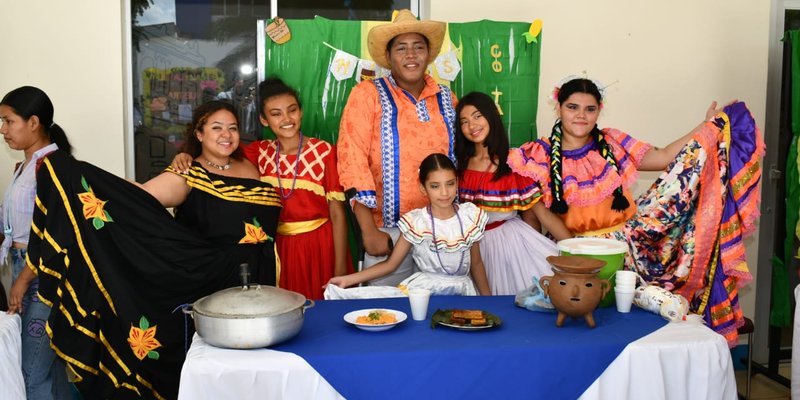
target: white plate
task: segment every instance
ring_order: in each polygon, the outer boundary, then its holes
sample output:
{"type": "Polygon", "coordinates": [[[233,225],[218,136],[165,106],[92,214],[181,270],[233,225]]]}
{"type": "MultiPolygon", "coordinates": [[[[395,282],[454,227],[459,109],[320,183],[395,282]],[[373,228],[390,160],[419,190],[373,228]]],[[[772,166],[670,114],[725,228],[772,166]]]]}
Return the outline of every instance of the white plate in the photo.
{"type": "Polygon", "coordinates": [[[463,325],[453,324],[442,322],[438,322],[439,325],[466,331],[479,330],[487,329],[495,327],[494,322],[487,325],[479,326],[463,325]]]}
{"type": "Polygon", "coordinates": [[[368,309],[363,309],[350,312],[344,315],[344,320],[362,330],[375,332],[388,330],[407,319],[407,316],[404,312],[390,309],[372,308],[368,309]],[[355,322],[358,317],[367,315],[375,310],[379,310],[391,313],[395,315],[397,321],[393,323],[379,325],[371,324],[359,324],[355,322]]]}

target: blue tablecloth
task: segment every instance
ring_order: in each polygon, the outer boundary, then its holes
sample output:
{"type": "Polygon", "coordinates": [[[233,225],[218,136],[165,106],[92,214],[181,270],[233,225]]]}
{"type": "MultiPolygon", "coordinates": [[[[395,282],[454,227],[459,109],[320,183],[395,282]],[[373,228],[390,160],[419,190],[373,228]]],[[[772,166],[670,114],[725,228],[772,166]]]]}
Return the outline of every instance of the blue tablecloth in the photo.
{"type": "Polygon", "coordinates": [[[516,307],[511,296],[465,297],[459,296],[433,296],[429,303],[429,320],[417,322],[410,318],[410,307],[407,298],[319,301],[314,308],[307,310],[304,325],[300,333],[291,341],[271,348],[297,354],[303,358],[347,399],[491,398],[496,399],[522,398],[567,399],[578,398],[617,356],[627,344],[664,326],[667,322],[659,316],[634,307],[629,314],[618,313],[615,308],[597,309],[594,314],[597,327],[589,330],[583,319],[569,319],[560,329],[555,326],[556,313],[537,313],[516,307]],[[504,320],[501,327],[477,331],[463,331],[442,327],[430,329],[430,316],[435,310],[450,308],[479,309],[491,312],[504,320]],[[344,321],[342,316],[351,310],[379,308],[399,310],[409,314],[409,319],[390,330],[381,332],[362,331],[344,321]]]}

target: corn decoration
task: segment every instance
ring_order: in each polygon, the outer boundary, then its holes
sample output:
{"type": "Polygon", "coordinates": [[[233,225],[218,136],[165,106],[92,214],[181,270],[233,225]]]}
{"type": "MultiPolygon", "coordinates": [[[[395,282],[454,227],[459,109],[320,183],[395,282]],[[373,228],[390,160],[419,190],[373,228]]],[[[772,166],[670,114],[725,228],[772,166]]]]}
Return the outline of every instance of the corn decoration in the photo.
{"type": "Polygon", "coordinates": [[[528,32],[523,33],[522,35],[526,40],[527,43],[538,43],[537,37],[541,32],[543,23],[541,19],[536,19],[531,24],[528,32]]]}

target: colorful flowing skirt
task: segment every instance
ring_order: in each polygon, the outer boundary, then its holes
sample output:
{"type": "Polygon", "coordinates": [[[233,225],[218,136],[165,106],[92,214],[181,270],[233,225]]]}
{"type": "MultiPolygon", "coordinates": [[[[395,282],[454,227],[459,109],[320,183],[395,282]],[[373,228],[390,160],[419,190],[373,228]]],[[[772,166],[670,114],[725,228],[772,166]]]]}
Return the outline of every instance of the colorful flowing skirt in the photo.
{"type": "Polygon", "coordinates": [[[619,230],[604,235],[629,243],[630,251],[626,260],[626,267],[637,271],[647,282],[659,285],[682,295],[690,301],[692,312],[703,315],[709,327],[725,336],[731,348],[737,344],[737,330],[744,322],[738,299],[738,289],[753,279],[745,262],[744,236],[752,232],[759,213],[761,165],[760,160],[765,150],[763,140],[750,112],[743,103],[735,103],[725,108],[713,123],[708,123],[692,137],[669,166],[646,192],[637,199],[637,214],[619,230]]]}

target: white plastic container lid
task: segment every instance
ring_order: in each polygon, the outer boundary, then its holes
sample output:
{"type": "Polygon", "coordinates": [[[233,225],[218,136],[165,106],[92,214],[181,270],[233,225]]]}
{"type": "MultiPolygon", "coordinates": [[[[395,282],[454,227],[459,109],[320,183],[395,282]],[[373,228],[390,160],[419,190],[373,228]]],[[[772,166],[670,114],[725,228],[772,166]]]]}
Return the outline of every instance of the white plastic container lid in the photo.
{"type": "Polygon", "coordinates": [[[587,238],[572,238],[559,241],[557,244],[559,251],[567,252],[573,255],[610,255],[627,253],[628,249],[627,243],[611,239],[586,237],[587,238]]]}

